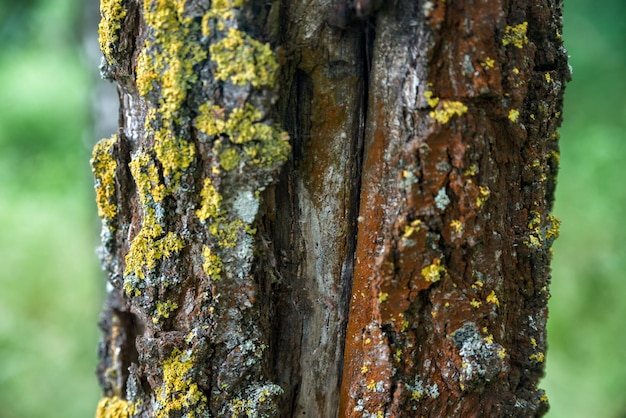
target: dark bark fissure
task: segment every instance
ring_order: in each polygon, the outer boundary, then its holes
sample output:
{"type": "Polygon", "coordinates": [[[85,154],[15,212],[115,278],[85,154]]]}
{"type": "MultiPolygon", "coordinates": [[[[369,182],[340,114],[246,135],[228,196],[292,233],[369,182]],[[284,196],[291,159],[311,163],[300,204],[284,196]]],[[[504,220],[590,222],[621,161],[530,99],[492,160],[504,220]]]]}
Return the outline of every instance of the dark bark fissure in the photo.
{"type": "MultiPolygon", "coordinates": [[[[309,70],[301,69],[296,61],[292,77],[286,76],[290,83],[288,98],[283,106],[285,126],[291,137],[292,153],[274,189],[275,214],[269,227],[281,278],[280,283],[274,285],[273,361],[277,382],[285,391],[281,417],[311,414],[315,411],[320,416],[336,416],[338,406],[338,394],[343,364],[343,352],[355,258],[363,152],[369,89],[369,75],[375,31],[375,18],[371,15],[368,19],[356,21],[344,29],[329,29],[337,32],[340,38],[354,39],[354,53],[357,58],[354,64],[353,75],[359,78],[356,84],[356,106],[348,110],[349,143],[344,144],[349,158],[347,175],[344,179],[346,193],[332,197],[343,200],[346,229],[343,238],[344,256],[338,276],[334,278],[336,296],[335,300],[318,300],[312,297],[307,286],[311,285],[311,280],[307,280],[307,253],[315,252],[324,243],[311,238],[301,227],[306,207],[302,207],[298,194],[304,184],[312,180],[310,171],[311,148],[320,147],[314,142],[324,140],[312,132],[314,112],[314,102],[319,86],[309,70]],[[312,326],[330,327],[333,316],[329,316],[323,324],[314,322],[315,311],[325,304],[335,311],[336,319],[340,322],[335,339],[335,364],[326,364],[327,368],[334,369],[338,379],[334,382],[319,381],[314,393],[303,393],[302,374],[314,372],[306,369],[306,360],[316,348],[308,339],[312,326]],[[333,403],[328,401],[331,396],[337,397],[333,403]],[[319,408],[311,408],[316,403],[319,408]]],[[[343,71],[332,67],[342,65],[328,60],[319,63],[330,73],[343,71]]]]}

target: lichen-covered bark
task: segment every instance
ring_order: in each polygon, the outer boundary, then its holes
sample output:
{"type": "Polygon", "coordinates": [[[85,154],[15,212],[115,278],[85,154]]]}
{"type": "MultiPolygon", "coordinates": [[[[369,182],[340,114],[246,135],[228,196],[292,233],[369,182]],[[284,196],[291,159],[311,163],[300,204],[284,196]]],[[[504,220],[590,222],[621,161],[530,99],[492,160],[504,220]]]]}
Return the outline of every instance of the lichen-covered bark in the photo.
{"type": "Polygon", "coordinates": [[[109,277],[98,375],[105,393],[97,408],[97,417],[270,416],[540,416],[547,408],[546,397],[536,385],[543,372],[550,247],[558,232],[558,220],[550,215],[558,158],[557,136],[564,83],[569,75],[560,37],[560,5],[550,0],[531,1],[291,0],[102,0],[99,32],[104,75],[117,83],[121,103],[119,131],[96,145],[92,161],[99,214],[103,222],[101,256],[109,277]]]}
{"type": "Polygon", "coordinates": [[[269,346],[272,303],[268,301],[272,274],[264,238],[257,221],[264,206],[262,193],[272,183],[289,154],[288,135],[274,121],[279,61],[263,29],[272,7],[264,2],[249,0],[198,1],[168,0],[108,0],[101,4],[100,43],[104,54],[103,73],[118,83],[121,105],[119,133],[95,146],[93,162],[99,209],[103,222],[102,260],[109,274],[109,296],[101,325],[106,335],[101,346],[99,375],[105,396],[98,406],[97,416],[275,416],[283,390],[273,381],[269,346]]]}
{"type": "Polygon", "coordinates": [[[569,74],[561,41],[560,3],[552,1],[477,1],[416,2],[400,0],[382,8],[377,15],[369,98],[356,262],[346,342],[340,416],[426,416],[430,417],[541,416],[548,408],[547,397],[536,385],[543,373],[551,243],[558,233],[558,221],[550,213],[558,161],[557,128],[560,123],[563,86],[569,74]]]}

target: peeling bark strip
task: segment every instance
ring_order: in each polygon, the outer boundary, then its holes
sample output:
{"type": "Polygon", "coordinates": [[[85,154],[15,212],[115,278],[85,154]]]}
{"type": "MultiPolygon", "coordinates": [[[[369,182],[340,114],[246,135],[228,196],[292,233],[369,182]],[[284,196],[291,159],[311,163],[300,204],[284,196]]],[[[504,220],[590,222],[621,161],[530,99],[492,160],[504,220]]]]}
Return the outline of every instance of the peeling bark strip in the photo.
{"type": "Polygon", "coordinates": [[[370,86],[356,261],[344,359],[340,416],[519,417],[542,416],[548,408],[547,397],[536,385],[543,373],[551,244],[558,234],[558,220],[550,214],[558,160],[557,128],[561,122],[562,90],[569,73],[561,40],[561,3],[553,1],[477,1],[416,2],[400,0],[378,12],[370,86]]]}
{"type": "Polygon", "coordinates": [[[536,385],[543,372],[551,244],[558,234],[558,220],[550,214],[558,162],[557,128],[560,123],[563,88],[569,74],[560,36],[560,4],[551,0],[527,1],[299,0],[102,0],[99,31],[104,75],[117,83],[121,103],[119,132],[95,145],[92,162],[102,233],[101,259],[109,277],[109,294],[100,325],[104,332],[98,374],[104,392],[96,417],[170,417],[239,416],[258,417],[541,416],[548,408],[546,395],[536,385]]]}

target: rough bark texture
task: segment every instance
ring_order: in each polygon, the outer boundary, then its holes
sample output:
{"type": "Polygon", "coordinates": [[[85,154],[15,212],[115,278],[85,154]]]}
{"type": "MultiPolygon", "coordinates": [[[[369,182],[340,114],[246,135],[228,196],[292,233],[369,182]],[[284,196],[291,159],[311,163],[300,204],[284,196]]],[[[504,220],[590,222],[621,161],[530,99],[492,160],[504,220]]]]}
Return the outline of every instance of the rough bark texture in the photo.
{"type": "Polygon", "coordinates": [[[558,221],[550,214],[558,160],[557,136],[564,84],[569,74],[560,36],[560,3],[548,0],[531,1],[293,0],[102,0],[100,32],[104,75],[117,83],[121,103],[119,132],[95,145],[93,161],[99,214],[103,220],[102,261],[109,275],[109,293],[101,324],[104,333],[98,373],[104,392],[96,416],[287,416],[451,416],[540,416],[548,409],[547,398],[536,385],[543,372],[551,243],[558,235],[558,221]]]}

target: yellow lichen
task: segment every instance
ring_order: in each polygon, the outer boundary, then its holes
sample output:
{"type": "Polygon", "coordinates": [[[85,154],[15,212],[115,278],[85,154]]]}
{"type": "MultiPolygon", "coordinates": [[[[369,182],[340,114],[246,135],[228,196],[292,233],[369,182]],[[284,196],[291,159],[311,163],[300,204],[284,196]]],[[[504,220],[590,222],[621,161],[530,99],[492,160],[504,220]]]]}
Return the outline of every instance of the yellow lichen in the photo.
{"type": "Polygon", "coordinates": [[[156,307],[157,316],[152,318],[153,323],[156,324],[160,321],[161,318],[169,318],[170,314],[178,308],[178,304],[174,302],[168,300],[164,302],[158,300],[156,307]]]}
{"type": "Polygon", "coordinates": [[[469,177],[475,176],[478,172],[479,171],[478,166],[477,164],[472,164],[464,173],[465,176],[471,176],[469,177]]]}
{"type": "Polygon", "coordinates": [[[464,227],[463,228],[463,223],[459,220],[452,220],[450,223],[450,227],[458,234],[459,234],[463,233],[464,227]]]}
{"type": "Polygon", "coordinates": [[[369,369],[367,365],[363,364],[361,368],[361,372],[362,374],[366,374],[367,373],[369,369]]]}
{"type": "Polygon", "coordinates": [[[515,123],[518,121],[520,113],[519,111],[515,109],[511,109],[508,114],[508,118],[511,122],[515,123]]]}
{"type": "Polygon", "coordinates": [[[155,142],[154,149],[157,157],[163,168],[163,172],[165,176],[176,175],[190,166],[194,159],[195,152],[195,148],[194,144],[179,137],[175,137],[171,129],[162,128],[154,133],[155,142]]]}
{"type": "Polygon", "coordinates": [[[103,139],[96,144],[93,150],[92,158],[90,161],[92,167],[92,171],[96,179],[96,201],[98,209],[98,214],[104,221],[111,221],[116,215],[117,209],[114,198],[115,192],[115,172],[117,168],[117,164],[112,155],[113,147],[117,140],[117,136],[113,135],[111,138],[103,139]]]}
{"type": "Polygon", "coordinates": [[[203,36],[209,36],[211,33],[210,23],[212,19],[217,21],[217,29],[222,32],[226,27],[225,22],[236,18],[235,9],[242,7],[246,0],[215,0],[211,2],[211,9],[203,16],[202,23],[202,32],[203,36]]]}
{"type": "Polygon", "coordinates": [[[370,391],[374,391],[376,388],[376,384],[375,380],[372,380],[368,383],[367,388],[370,391]]]}
{"type": "Polygon", "coordinates": [[[448,123],[451,118],[455,115],[460,116],[467,112],[468,108],[462,102],[456,101],[451,101],[445,100],[441,101],[441,105],[439,109],[434,110],[430,112],[430,116],[437,121],[442,124],[448,123]]]}
{"type": "Polygon", "coordinates": [[[546,235],[546,239],[548,240],[552,240],[557,239],[560,233],[560,226],[561,222],[560,219],[555,216],[549,213],[547,217],[550,224],[549,228],[547,230],[546,235]]]}
{"type": "Polygon", "coordinates": [[[428,282],[435,282],[439,281],[446,272],[446,268],[441,265],[440,259],[436,259],[431,265],[424,267],[421,271],[423,278],[428,282]]]}
{"type": "Polygon", "coordinates": [[[164,198],[166,194],[165,186],[161,184],[157,167],[152,160],[149,154],[145,153],[140,153],[128,164],[136,184],[139,197],[139,201],[142,206],[148,205],[153,202],[161,202],[164,198]]]}
{"type": "Polygon", "coordinates": [[[221,168],[226,171],[230,171],[239,166],[241,158],[239,153],[233,148],[229,148],[219,154],[219,163],[221,168]]]}
{"type": "Polygon", "coordinates": [[[121,0],[101,0],[100,7],[101,18],[98,29],[98,39],[101,50],[106,60],[109,64],[113,64],[115,60],[112,56],[114,49],[114,45],[118,43],[121,24],[123,19],[127,13],[126,9],[123,8],[121,0]]]}
{"type": "Polygon", "coordinates": [[[439,102],[439,98],[435,96],[433,92],[431,91],[424,91],[424,96],[426,99],[428,106],[432,108],[435,108],[439,102]]]}
{"type": "Polygon", "coordinates": [[[543,363],[545,360],[545,356],[543,352],[539,351],[530,355],[528,359],[533,360],[539,363],[543,363]]]}
{"type": "Polygon", "coordinates": [[[132,240],[130,249],[125,258],[126,265],[125,274],[127,276],[131,274],[141,279],[145,279],[145,274],[144,269],[153,270],[156,266],[157,261],[170,256],[174,253],[178,253],[184,246],[184,241],[181,237],[174,233],[168,232],[166,236],[156,240],[149,228],[142,228],[139,234],[132,240]]]}
{"type": "Polygon", "coordinates": [[[487,57],[482,64],[482,65],[485,69],[490,68],[494,68],[495,64],[495,60],[493,58],[487,57]]]}
{"type": "Polygon", "coordinates": [[[486,338],[485,336],[485,342],[488,344],[492,344],[494,343],[494,339],[493,334],[489,334],[486,338]]]}
{"type": "MultiPolygon", "coordinates": [[[[207,399],[198,386],[193,380],[191,373],[194,361],[194,357],[177,349],[175,349],[171,355],[163,364],[163,377],[161,388],[155,391],[156,395],[155,413],[157,418],[165,418],[173,416],[174,411],[180,411],[185,412],[186,416],[190,418],[202,417],[207,411],[207,399]]],[[[174,414],[177,416],[181,414],[174,414]]]]}
{"type": "Polygon", "coordinates": [[[137,413],[138,403],[134,403],[127,400],[122,399],[117,396],[111,397],[103,397],[98,403],[95,418],[129,418],[137,413]]]}
{"type": "Polygon", "coordinates": [[[527,35],[528,22],[523,22],[519,24],[514,26],[507,26],[505,29],[505,33],[502,40],[502,45],[505,46],[511,44],[520,49],[529,42],[527,35]]]}
{"type": "Polygon", "coordinates": [[[203,188],[200,193],[202,198],[201,207],[196,212],[196,216],[203,222],[210,218],[216,219],[219,215],[222,200],[222,196],[218,193],[210,178],[205,178],[203,188]]]}
{"type": "Polygon", "coordinates": [[[486,301],[490,303],[495,304],[498,308],[499,306],[499,300],[493,289],[490,294],[487,296],[486,301]]]}
{"type": "Polygon", "coordinates": [[[386,302],[389,296],[389,294],[385,292],[381,292],[379,295],[378,299],[379,303],[381,303],[386,302]]]}
{"type": "Polygon", "coordinates": [[[484,204],[488,199],[490,195],[490,189],[486,186],[479,186],[479,196],[476,200],[476,206],[479,208],[483,206],[484,204]]]}
{"type": "Polygon", "coordinates": [[[197,76],[193,69],[194,64],[198,63],[207,57],[206,52],[199,43],[189,41],[190,33],[199,29],[192,18],[183,16],[185,2],[180,0],[143,0],[144,20],[152,30],[152,39],[146,42],[138,58],[137,75],[137,85],[142,96],[146,96],[155,86],[152,82],[157,81],[161,89],[160,94],[159,110],[165,120],[173,120],[186,97],[188,88],[197,80],[197,76]]]}
{"type": "MultiPolygon", "coordinates": [[[[138,278],[145,279],[145,269],[150,270],[155,269],[157,260],[169,257],[173,253],[179,252],[184,246],[184,240],[176,234],[169,232],[163,237],[163,227],[154,205],[162,201],[166,194],[165,188],[160,182],[157,167],[147,153],[140,153],[128,164],[136,184],[140,204],[143,209],[143,217],[141,230],[133,239],[128,253],[125,258],[126,263],[125,276],[132,274],[138,278]]],[[[130,294],[128,285],[126,291],[130,294]]]]}
{"type": "Polygon", "coordinates": [[[469,303],[475,308],[480,308],[478,307],[482,306],[482,302],[479,301],[475,299],[471,299],[473,300],[469,303]]]}
{"type": "Polygon", "coordinates": [[[209,232],[215,237],[220,248],[234,248],[237,242],[237,236],[240,231],[245,231],[245,224],[239,219],[228,223],[224,218],[218,218],[217,220],[209,225],[209,232]]]}
{"type": "Polygon", "coordinates": [[[228,80],[237,85],[245,85],[249,83],[258,88],[267,86],[273,88],[275,83],[276,75],[279,66],[275,56],[269,44],[265,44],[258,41],[241,31],[231,27],[224,38],[210,47],[211,60],[215,62],[217,66],[215,75],[216,79],[224,81],[228,80]]]}
{"type": "MultiPolygon", "coordinates": [[[[202,132],[211,136],[227,136],[231,143],[244,146],[244,153],[253,164],[264,166],[272,166],[286,161],[289,151],[288,134],[275,126],[268,125],[262,122],[263,113],[247,102],[243,107],[233,109],[228,116],[224,110],[208,101],[199,107],[199,114],[195,121],[195,126],[202,132]]],[[[220,154],[220,166],[228,172],[238,166],[242,155],[233,148],[228,148],[220,154]]],[[[221,145],[220,141],[216,141],[216,146],[221,145]]]]}
{"type": "Polygon", "coordinates": [[[410,224],[405,226],[402,238],[408,238],[416,232],[418,232],[422,223],[420,219],[414,219],[410,224]]]}
{"type": "Polygon", "coordinates": [[[203,245],[202,255],[204,259],[203,265],[203,269],[206,274],[213,280],[219,280],[223,266],[221,258],[217,255],[213,253],[209,247],[203,245]]]}
{"type": "Polygon", "coordinates": [[[506,357],[506,349],[504,348],[500,348],[502,349],[498,350],[498,353],[497,353],[500,358],[503,359],[506,357]]]}
{"type": "Polygon", "coordinates": [[[411,401],[418,401],[422,396],[421,392],[417,390],[415,390],[411,392],[411,401]]]}

